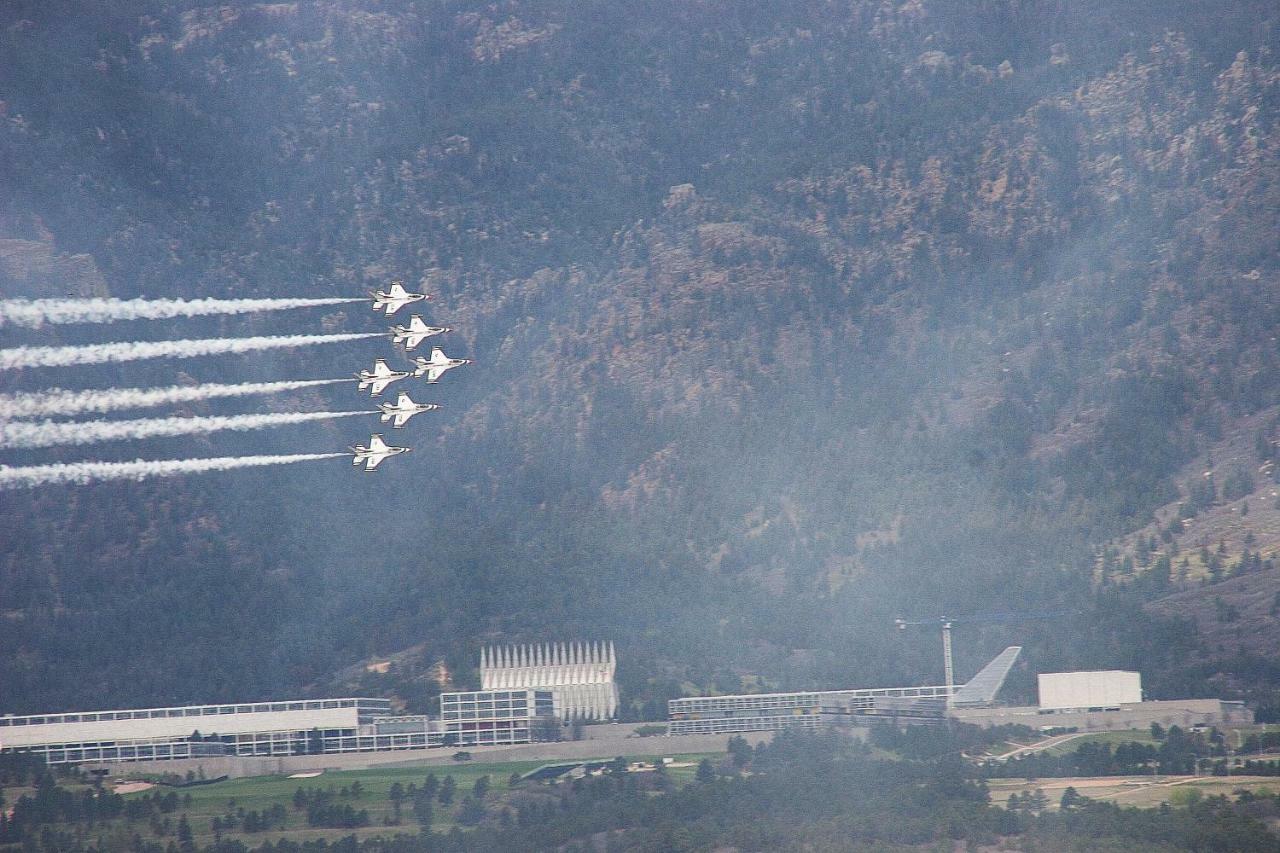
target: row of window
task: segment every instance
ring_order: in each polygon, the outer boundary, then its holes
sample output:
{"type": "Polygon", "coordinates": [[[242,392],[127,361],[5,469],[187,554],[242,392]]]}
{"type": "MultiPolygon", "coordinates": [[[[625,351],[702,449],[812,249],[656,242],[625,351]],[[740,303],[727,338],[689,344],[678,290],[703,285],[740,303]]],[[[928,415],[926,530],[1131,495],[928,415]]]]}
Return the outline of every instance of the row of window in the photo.
{"type": "MultiPolygon", "coordinates": [[[[206,738],[198,740],[175,739],[170,737],[123,739],[116,741],[78,742],[62,742],[24,747],[32,750],[118,748],[137,746],[190,744],[247,745],[262,743],[284,743],[288,744],[307,743],[317,735],[312,731],[280,731],[276,732],[262,732],[234,735],[210,735],[206,738]]],[[[319,731],[319,737],[329,739],[355,735],[353,729],[331,729],[319,731]]]]}
{"type": "Polygon", "coordinates": [[[459,711],[470,712],[479,710],[524,711],[530,707],[529,701],[499,701],[497,702],[478,702],[442,703],[442,709],[446,708],[459,711]]]}
{"type": "Polygon", "coordinates": [[[220,756],[228,753],[228,748],[222,743],[201,743],[173,742],[175,743],[158,744],[83,746],[53,746],[32,748],[30,752],[43,756],[47,764],[55,764],[85,761],[138,760],[161,760],[197,757],[220,756]]]}
{"type": "Polygon", "coordinates": [[[819,705],[819,698],[817,694],[762,694],[754,697],[709,697],[669,700],[669,712],[674,713],[679,712],[742,709],[766,709],[796,707],[815,707],[819,705]]]}
{"type": "Polygon", "coordinates": [[[821,723],[821,719],[816,715],[800,716],[747,717],[741,718],[719,718],[696,720],[674,720],[669,723],[668,734],[673,735],[721,733],[751,731],[764,731],[779,730],[796,727],[805,728],[817,728],[821,723]]]}
{"type": "Polygon", "coordinates": [[[531,741],[529,728],[514,728],[509,730],[492,730],[470,731],[456,734],[458,746],[468,746],[527,743],[531,741]]]}
{"type": "Polygon", "coordinates": [[[671,713],[712,710],[775,708],[798,706],[810,707],[819,705],[825,699],[871,699],[875,697],[942,698],[953,692],[946,687],[916,687],[912,688],[884,688],[792,694],[763,694],[743,696],[695,697],[669,700],[668,706],[671,713]]]}
{"type": "Polygon", "coordinates": [[[479,691],[459,693],[441,693],[441,703],[449,703],[481,701],[508,700],[512,699],[521,700],[527,699],[530,691],[519,690],[515,691],[479,691]]]}
{"type": "MultiPolygon", "coordinates": [[[[27,751],[44,756],[47,763],[54,764],[87,761],[130,761],[157,760],[228,755],[246,756],[293,755],[309,752],[310,743],[303,738],[290,741],[266,741],[232,744],[220,742],[189,742],[185,741],[72,744],[34,747],[27,751]]],[[[354,736],[349,731],[340,735],[330,731],[323,739],[320,751],[324,753],[359,752],[421,748],[444,745],[446,737],[443,733],[423,733],[375,736],[354,736]]]]}
{"type": "Polygon", "coordinates": [[[526,720],[533,716],[528,706],[509,711],[440,711],[440,719],[447,721],[452,720],[526,720]]]}
{"type": "MultiPolygon", "coordinates": [[[[62,744],[33,747],[29,749],[0,749],[0,752],[28,752],[43,756],[49,764],[73,763],[85,761],[146,761],[222,755],[253,756],[276,756],[308,754],[316,747],[311,737],[249,741],[133,741],[90,744],[62,744]]],[[[526,721],[505,721],[494,723],[485,723],[466,731],[428,732],[370,736],[353,734],[350,730],[324,732],[318,751],[325,754],[496,744],[530,743],[530,729],[526,721]]]]}
{"type": "Polygon", "coordinates": [[[390,700],[378,699],[341,699],[337,700],[316,700],[235,705],[213,705],[134,710],[76,713],[30,716],[0,716],[0,727],[141,719],[193,717],[251,713],[336,709],[356,707],[363,711],[390,711],[390,700]]]}

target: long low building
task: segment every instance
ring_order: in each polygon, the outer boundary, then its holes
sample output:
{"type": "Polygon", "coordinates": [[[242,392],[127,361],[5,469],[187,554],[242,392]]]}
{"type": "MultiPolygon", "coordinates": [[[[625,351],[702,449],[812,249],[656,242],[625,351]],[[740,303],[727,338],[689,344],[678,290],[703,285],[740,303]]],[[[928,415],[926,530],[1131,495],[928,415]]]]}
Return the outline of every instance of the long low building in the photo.
{"type": "Polygon", "coordinates": [[[445,744],[444,730],[424,716],[392,716],[390,700],[375,698],[339,698],[169,707],[0,717],[0,752],[28,752],[40,755],[50,764],[90,761],[142,761],[222,755],[245,756],[279,756],[425,748],[445,744]]]}
{"type": "Polygon", "coordinates": [[[679,698],[668,701],[668,733],[672,735],[725,733],[807,728],[838,724],[863,724],[886,719],[924,723],[943,721],[950,707],[981,706],[992,702],[1022,649],[1015,646],[1006,649],[965,685],[875,688],[679,698]]]}

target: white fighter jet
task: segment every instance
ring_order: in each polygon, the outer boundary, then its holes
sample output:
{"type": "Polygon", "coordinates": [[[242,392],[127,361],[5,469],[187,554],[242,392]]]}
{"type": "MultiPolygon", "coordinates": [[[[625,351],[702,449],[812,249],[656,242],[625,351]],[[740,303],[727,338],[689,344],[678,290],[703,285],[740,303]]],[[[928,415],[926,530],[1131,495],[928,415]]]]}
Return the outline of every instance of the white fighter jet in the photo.
{"type": "Polygon", "coordinates": [[[389,328],[394,343],[406,342],[406,350],[412,350],[428,337],[452,331],[450,327],[430,327],[423,320],[421,316],[414,314],[408,326],[396,325],[389,328]]]}
{"type": "Polygon", "coordinates": [[[353,376],[359,380],[359,391],[370,387],[371,396],[378,396],[391,383],[399,379],[406,378],[411,374],[407,371],[392,371],[383,359],[377,359],[372,370],[363,370],[353,376]]]}
{"type": "Polygon", "coordinates": [[[394,313],[404,306],[410,303],[429,299],[428,294],[410,293],[406,291],[401,282],[396,281],[391,284],[389,291],[376,290],[370,292],[373,302],[372,308],[376,311],[383,309],[388,316],[394,313]]]}
{"type": "Polygon", "coordinates": [[[378,407],[382,413],[380,418],[383,423],[394,420],[394,428],[402,428],[412,416],[419,413],[439,409],[439,404],[415,404],[407,393],[401,391],[395,404],[382,402],[378,407]]]}
{"type": "Polygon", "coordinates": [[[378,467],[385,458],[403,453],[409,452],[412,448],[391,446],[385,443],[380,434],[372,434],[368,448],[361,445],[347,448],[354,454],[353,466],[358,466],[361,461],[365,461],[365,471],[372,471],[378,467]]]}
{"type": "Polygon", "coordinates": [[[416,368],[412,374],[416,377],[426,375],[428,383],[436,383],[445,372],[455,367],[472,363],[470,359],[457,359],[447,357],[439,347],[433,347],[430,359],[419,357],[414,360],[416,368]]]}

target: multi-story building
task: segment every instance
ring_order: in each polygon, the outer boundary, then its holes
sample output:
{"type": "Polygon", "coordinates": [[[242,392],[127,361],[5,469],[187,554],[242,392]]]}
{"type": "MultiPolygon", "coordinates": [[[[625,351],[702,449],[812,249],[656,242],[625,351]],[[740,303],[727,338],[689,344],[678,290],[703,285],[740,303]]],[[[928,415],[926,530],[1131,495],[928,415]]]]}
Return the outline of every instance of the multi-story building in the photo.
{"type": "Polygon", "coordinates": [[[527,689],[552,692],[556,717],[563,721],[611,719],[617,713],[618,693],[615,681],[616,657],[613,643],[559,643],[529,646],[483,648],[481,655],[481,689],[501,691],[527,689]]]}
{"type": "Polygon", "coordinates": [[[441,700],[442,743],[452,746],[474,746],[525,743],[545,739],[560,726],[554,714],[553,694],[548,690],[514,689],[510,690],[489,690],[442,693],[441,700]]]}
{"type": "Polygon", "coordinates": [[[423,716],[391,717],[390,700],[373,698],[325,699],[205,705],[0,717],[0,752],[31,752],[42,756],[50,764],[90,761],[138,761],[222,755],[247,756],[274,756],[422,748],[443,743],[443,733],[423,716]]]}

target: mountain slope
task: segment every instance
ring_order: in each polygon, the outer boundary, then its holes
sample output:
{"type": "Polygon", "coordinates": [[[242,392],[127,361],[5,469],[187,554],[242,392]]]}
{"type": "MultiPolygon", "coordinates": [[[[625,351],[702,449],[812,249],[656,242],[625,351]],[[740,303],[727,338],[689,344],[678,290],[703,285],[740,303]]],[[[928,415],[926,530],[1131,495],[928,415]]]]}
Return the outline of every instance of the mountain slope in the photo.
{"type": "MultiPolygon", "coordinates": [[[[1095,553],[1177,497],[1181,469],[1218,432],[1270,405],[1277,389],[1277,67],[1267,45],[1277,17],[1267,4],[1068,8],[1062,4],[780,4],[752,11],[726,4],[170,4],[156,1],[64,17],[55,3],[6,10],[2,52],[13,65],[1,140],[12,194],[0,212],[0,235],[97,264],[74,281],[0,267],[6,292],[108,291],[114,295],[354,294],[395,275],[436,293],[432,318],[459,329],[447,346],[479,361],[439,387],[444,415],[412,435],[419,452],[367,479],[335,466],[8,494],[0,598],[5,709],[273,695],[315,688],[352,661],[422,644],[422,668],[440,658],[464,682],[480,642],[564,636],[614,636],[631,663],[623,679],[637,706],[689,683],[738,690],[745,678],[799,684],[938,678],[932,638],[894,638],[890,615],[1085,609],[1071,624],[975,628],[961,650],[963,670],[1016,633],[1044,666],[1137,664],[1174,689],[1180,655],[1204,652],[1178,624],[1146,622],[1135,602],[1095,597],[1095,553]],[[392,523],[375,537],[357,521],[374,515],[392,523]]],[[[199,380],[342,375],[386,348],[371,344],[191,366],[199,380]]],[[[342,447],[357,436],[347,425],[101,450],[104,458],[342,447]]],[[[378,329],[358,307],[330,314],[112,327],[111,335],[158,336],[267,333],[278,328],[378,329]]],[[[98,386],[168,381],[171,367],[143,364],[76,376],[98,386]]],[[[14,387],[33,389],[71,381],[49,370],[14,375],[14,387]]],[[[350,404],[345,389],[263,406],[350,404]]],[[[66,343],[104,329],[41,332],[66,343]]],[[[4,329],[6,344],[35,339],[4,329]]]]}

